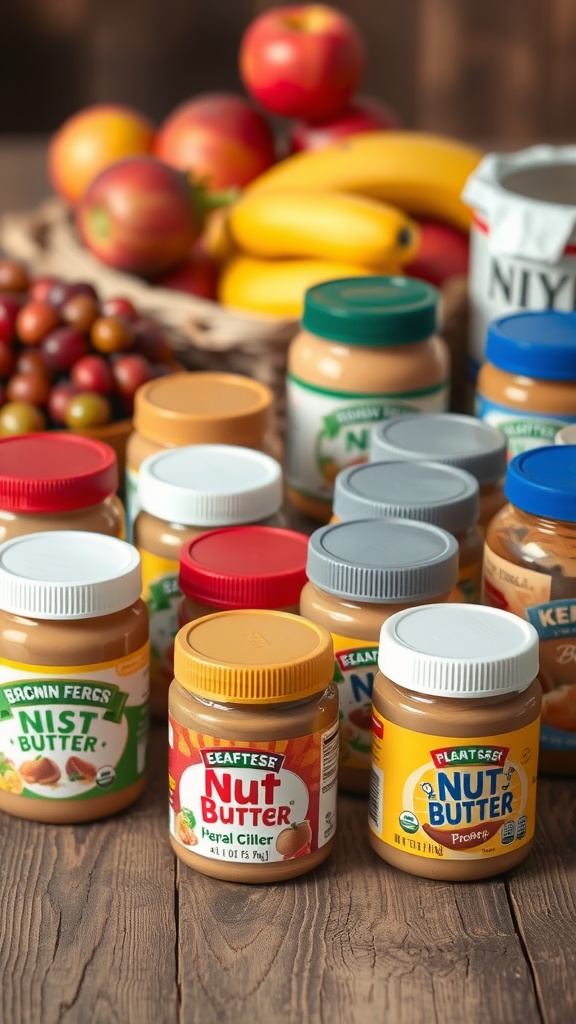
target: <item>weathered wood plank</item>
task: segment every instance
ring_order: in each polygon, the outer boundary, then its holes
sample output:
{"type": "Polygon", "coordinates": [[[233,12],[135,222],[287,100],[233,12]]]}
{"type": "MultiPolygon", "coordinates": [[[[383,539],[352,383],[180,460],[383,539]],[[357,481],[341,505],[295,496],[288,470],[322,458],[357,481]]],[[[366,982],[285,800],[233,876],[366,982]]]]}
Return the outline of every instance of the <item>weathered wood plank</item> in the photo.
{"type": "Polygon", "coordinates": [[[576,833],[576,781],[549,778],[539,780],[539,820],[536,846],[529,860],[511,876],[507,883],[518,929],[531,964],[545,1024],[565,1024],[576,1019],[576,977],[574,966],[576,951],[576,860],[574,856],[574,837],[576,833]]]}
{"type": "Polygon", "coordinates": [[[177,999],[175,958],[174,865],[172,853],[166,839],[166,764],[165,729],[155,729],[150,754],[151,788],[129,812],[92,825],[48,827],[0,815],[0,1020],[9,1024],[158,1024],[177,1019],[177,999]]]}
{"type": "Polygon", "coordinates": [[[182,1020],[187,1024],[223,1024],[241,1019],[283,1024],[304,1019],[311,1024],[336,1020],[341,1024],[381,1024],[385,1022],[476,1024],[483,1022],[538,1024],[540,1018],[532,982],[510,912],[503,881],[454,886],[429,882],[389,869],[372,853],[365,838],[366,806],[362,800],[341,799],[340,832],[334,856],[314,874],[274,887],[248,887],[213,881],[182,866],[178,869],[180,982],[182,995],[182,1020]]]}

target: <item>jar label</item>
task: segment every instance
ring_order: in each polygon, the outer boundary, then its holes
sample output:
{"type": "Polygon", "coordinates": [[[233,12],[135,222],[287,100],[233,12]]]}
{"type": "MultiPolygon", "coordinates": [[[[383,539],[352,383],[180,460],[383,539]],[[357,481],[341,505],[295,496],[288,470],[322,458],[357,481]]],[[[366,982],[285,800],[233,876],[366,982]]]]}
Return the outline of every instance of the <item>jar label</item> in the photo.
{"type": "Polygon", "coordinates": [[[130,656],[101,664],[70,667],[37,666],[23,665],[0,659],[0,790],[36,799],[87,799],[124,790],[144,776],[148,727],[148,669],[149,649],[147,644],[130,656]]]}
{"type": "Polygon", "coordinates": [[[421,390],[391,394],[356,395],[352,393],[334,392],[310,385],[291,375],[287,376],[287,418],[286,473],[287,485],[295,491],[316,500],[330,501],[335,477],[345,467],[367,461],[372,428],[381,421],[399,414],[444,411],[448,408],[448,382],[443,382],[421,390]]]}
{"type": "Polygon", "coordinates": [[[347,768],[364,769],[369,773],[371,760],[372,692],[375,675],[378,670],[378,644],[333,634],[335,659],[333,680],[338,688],[339,700],[340,746],[339,763],[347,768]]]}
{"type": "Polygon", "coordinates": [[[373,728],[373,755],[369,807],[369,826],[379,839],[402,852],[434,860],[471,860],[491,858],[513,851],[529,842],[534,834],[535,822],[539,719],[515,731],[485,738],[449,737],[417,733],[387,721],[374,707],[373,728]]]}
{"type": "Polygon", "coordinates": [[[494,403],[477,392],[475,407],[475,416],[500,430],[508,438],[508,459],[530,449],[554,444],[555,437],[559,430],[570,423],[576,422],[576,416],[567,416],[539,414],[526,411],[520,412],[494,403]]]}
{"type": "Polygon", "coordinates": [[[126,525],[126,537],[131,543],[133,540],[133,528],[135,520],[140,510],[138,500],[138,472],[126,465],[125,476],[125,503],[126,525]]]}
{"type": "Polygon", "coordinates": [[[179,627],[179,605],[182,596],[178,586],[179,562],[160,557],[145,550],[140,549],[142,572],[142,598],[148,606],[150,625],[150,677],[152,685],[158,684],[168,687],[173,678],[174,640],[179,627]]]}
{"type": "Polygon", "coordinates": [[[312,853],[327,843],[335,834],[338,754],[338,725],[302,737],[268,742],[242,742],[207,736],[184,727],[169,715],[170,831],[175,840],[194,853],[212,859],[260,864],[292,859],[312,853]]]}
{"type": "MultiPolygon", "coordinates": [[[[540,637],[539,652],[540,666],[538,676],[543,687],[541,745],[543,749],[561,751],[576,751],[576,581],[574,581],[574,597],[551,600],[552,576],[517,565],[497,555],[485,544],[482,604],[502,608],[530,621],[540,637]]],[[[570,581],[563,577],[564,587],[570,581]]]]}

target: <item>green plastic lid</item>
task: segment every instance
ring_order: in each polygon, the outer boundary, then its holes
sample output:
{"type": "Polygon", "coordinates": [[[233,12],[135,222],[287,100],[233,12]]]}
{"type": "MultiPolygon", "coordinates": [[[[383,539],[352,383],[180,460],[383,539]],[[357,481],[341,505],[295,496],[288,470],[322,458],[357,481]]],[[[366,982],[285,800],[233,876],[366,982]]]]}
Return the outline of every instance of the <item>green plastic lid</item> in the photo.
{"type": "Polygon", "coordinates": [[[328,281],[306,291],[302,324],[305,329],[317,336],[353,345],[381,347],[412,343],[429,337],[436,331],[439,294],[436,288],[426,282],[406,277],[369,276],[328,281]]]}

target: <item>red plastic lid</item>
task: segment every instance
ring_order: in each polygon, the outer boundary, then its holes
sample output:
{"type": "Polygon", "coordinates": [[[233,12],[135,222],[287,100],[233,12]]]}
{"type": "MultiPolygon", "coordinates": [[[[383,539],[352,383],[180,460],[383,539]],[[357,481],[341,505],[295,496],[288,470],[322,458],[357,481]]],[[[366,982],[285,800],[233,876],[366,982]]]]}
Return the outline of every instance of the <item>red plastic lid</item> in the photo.
{"type": "Polygon", "coordinates": [[[274,609],[298,605],[302,588],[307,581],[306,566],[308,538],[304,535],[293,531],[270,527],[252,526],[242,526],[219,529],[201,534],[181,550],[179,584],[182,593],[189,598],[222,610],[255,608],[260,609],[274,609]]]}
{"type": "Polygon", "coordinates": [[[118,484],[118,469],[115,451],[106,443],[70,433],[47,432],[21,435],[0,439],[0,509],[12,512],[44,513],[72,511],[98,504],[116,491],[118,484]]]}

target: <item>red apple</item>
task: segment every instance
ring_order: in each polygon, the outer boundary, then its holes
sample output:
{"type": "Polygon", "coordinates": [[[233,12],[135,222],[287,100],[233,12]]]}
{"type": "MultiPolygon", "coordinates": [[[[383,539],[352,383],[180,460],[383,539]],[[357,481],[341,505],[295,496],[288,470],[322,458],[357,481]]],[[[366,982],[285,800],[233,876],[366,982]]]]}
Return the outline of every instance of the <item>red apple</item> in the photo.
{"type": "Polygon", "coordinates": [[[207,256],[201,253],[195,253],[172,270],[155,279],[154,283],[162,287],[172,289],[215,301],[217,294],[217,268],[214,262],[207,256]]]}
{"type": "Polygon", "coordinates": [[[240,48],[240,74],[246,89],[268,110],[275,114],[319,122],[335,117],[346,108],[359,83],[365,65],[365,46],[358,29],[345,14],[327,5],[312,4],[274,8],[263,13],[250,24],[243,36],[240,48]]]}
{"type": "Polygon", "coordinates": [[[469,247],[468,236],[449,225],[431,220],[421,220],[420,225],[420,247],[415,259],[403,267],[403,272],[409,276],[423,279],[437,286],[441,286],[445,279],[454,275],[466,275],[468,271],[469,247]]]}
{"type": "Polygon", "coordinates": [[[319,124],[310,124],[302,121],[294,123],[289,134],[289,149],[291,153],[302,151],[317,151],[346,136],[374,130],[396,129],[400,127],[400,119],[390,107],[375,97],[358,95],[341,115],[319,124]]]}
{"type": "Polygon", "coordinates": [[[83,197],[76,211],[76,222],[83,243],[103,262],[118,269],[145,276],[151,276],[160,273],[184,259],[200,230],[199,221],[194,205],[194,193],[186,176],[152,157],[135,157],[114,164],[97,177],[83,197]]]}
{"type": "Polygon", "coordinates": [[[182,171],[190,171],[196,180],[202,180],[211,191],[243,187],[275,162],[274,140],[270,128],[259,112],[254,109],[250,102],[241,96],[214,93],[199,96],[182,103],[166,118],[155,137],[155,153],[159,159],[182,171]]]}

